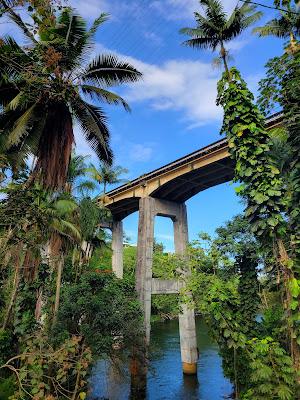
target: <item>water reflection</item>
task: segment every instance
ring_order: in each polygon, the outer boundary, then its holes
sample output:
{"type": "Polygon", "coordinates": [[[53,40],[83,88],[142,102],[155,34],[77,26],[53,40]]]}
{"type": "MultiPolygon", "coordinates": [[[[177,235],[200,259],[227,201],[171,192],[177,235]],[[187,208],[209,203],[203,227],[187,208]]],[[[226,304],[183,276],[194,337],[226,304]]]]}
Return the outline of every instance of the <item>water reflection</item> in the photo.
{"type": "MultiPolygon", "coordinates": [[[[172,321],[164,323],[155,323],[152,328],[151,345],[151,359],[147,379],[147,392],[145,398],[148,400],[220,400],[229,396],[232,391],[232,387],[229,381],[224,377],[221,365],[221,361],[216,344],[212,342],[207,333],[207,328],[199,318],[197,318],[197,334],[200,357],[198,364],[198,376],[184,376],[181,369],[180,348],[179,340],[178,321],[172,321]]],[[[133,400],[128,370],[127,367],[115,369],[106,361],[101,361],[96,367],[91,382],[91,393],[90,400],[98,400],[102,399],[117,400],[133,400]]],[[[138,400],[143,400],[141,396],[138,400]]]]}

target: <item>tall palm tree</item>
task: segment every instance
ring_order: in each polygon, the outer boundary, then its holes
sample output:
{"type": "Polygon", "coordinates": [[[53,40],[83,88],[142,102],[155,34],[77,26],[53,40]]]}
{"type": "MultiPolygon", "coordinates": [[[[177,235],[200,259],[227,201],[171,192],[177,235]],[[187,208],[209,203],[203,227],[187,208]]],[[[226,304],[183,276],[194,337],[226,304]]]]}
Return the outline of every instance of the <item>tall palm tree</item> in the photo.
{"type": "Polygon", "coordinates": [[[106,194],[106,191],[107,185],[123,183],[127,181],[127,180],[119,177],[123,174],[129,173],[128,172],[128,170],[120,166],[111,166],[104,162],[100,164],[98,168],[92,164],[88,170],[89,174],[90,174],[91,178],[99,184],[103,184],[103,194],[106,194]]]}
{"type": "Polygon", "coordinates": [[[281,15],[280,18],[275,18],[271,20],[264,26],[253,29],[253,32],[258,34],[260,37],[269,36],[275,36],[279,38],[289,38],[290,42],[289,47],[292,52],[297,49],[297,39],[300,35],[300,15],[299,8],[294,7],[289,5],[286,12],[281,11],[281,15]]]}
{"type": "Polygon", "coordinates": [[[86,161],[89,156],[77,155],[73,152],[71,156],[70,162],[68,168],[66,183],[65,187],[65,191],[70,194],[84,196],[85,193],[88,193],[96,189],[96,184],[92,181],[85,178],[89,170],[87,166],[86,161]]]}
{"type": "Polygon", "coordinates": [[[196,21],[196,27],[192,28],[184,28],[180,30],[180,33],[185,34],[192,38],[186,41],[182,44],[195,48],[206,49],[212,49],[213,52],[218,48],[220,48],[220,58],[223,62],[225,70],[229,75],[228,60],[228,51],[225,47],[225,43],[230,41],[239,35],[247,28],[258,20],[262,16],[262,12],[256,12],[256,7],[245,3],[241,6],[236,6],[231,15],[228,17],[220,0],[199,0],[200,5],[204,8],[204,15],[198,12],[194,13],[196,21]]]}
{"type": "Polygon", "coordinates": [[[84,20],[69,8],[64,8],[53,25],[46,28],[43,24],[34,37],[23,30],[31,42],[30,46],[22,47],[10,36],[3,38],[0,46],[0,117],[1,135],[5,135],[5,144],[7,151],[17,151],[20,158],[24,158],[29,154],[34,154],[36,158],[33,176],[46,187],[52,189],[63,188],[66,182],[68,167],[74,141],[73,123],[78,122],[84,136],[99,158],[110,165],[112,161],[112,154],[109,144],[110,135],[106,116],[101,107],[90,103],[87,99],[112,104],[121,105],[128,111],[129,107],[124,99],[108,90],[112,86],[128,82],[134,82],[141,78],[141,73],[128,63],[120,60],[112,54],[97,55],[91,62],[84,66],[92,48],[93,38],[98,28],[108,18],[105,13],[96,19],[89,31],[84,20]]]}

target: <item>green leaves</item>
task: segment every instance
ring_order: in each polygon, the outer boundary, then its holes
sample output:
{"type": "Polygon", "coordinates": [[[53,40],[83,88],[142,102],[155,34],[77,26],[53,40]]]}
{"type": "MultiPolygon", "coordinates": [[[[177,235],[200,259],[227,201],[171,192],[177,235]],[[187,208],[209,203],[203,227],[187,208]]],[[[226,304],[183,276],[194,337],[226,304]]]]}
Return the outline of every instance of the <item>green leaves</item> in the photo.
{"type": "Polygon", "coordinates": [[[292,278],[289,283],[289,287],[291,295],[295,298],[298,298],[300,294],[300,283],[296,278],[292,278]]]}
{"type": "Polygon", "coordinates": [[[237,191],[247,202],[246,214],[253,227],[253,231],[260,237],[274,237],[284,224],[282,214],[285,206],[283,199],[285,187],[278,168],[274,165],[269,153],[272,144],[269,136],[265,129],[263,117],[253,102],[253,97],[237,70],[233,67],[230,72],[232,78],[229,85],[225,74],[219,83],[217,104],[222,105],[225,111],[222,132],[227,134],[230,145],[230,152],[236,164],[235,173],[235,181],[242,181],[242,188],[237,191]]]}
{"type": "Polygon", "coordinates": [[[251,399],[294,400],[296,398],[295,375],[292,366],[292,359],[287,355],[285,350],[272,337],[267,337],[260,339],[254,338],[246,344],[249,351],[251,372],[250,377],[250,388],[242,395],[242,400],[251,399]]]}
{"type": "MultiPolygon", "coordinates": [[[[26,339],[25,344],[25,350],[15,358],[19,361],[18,368],[17,384],[18,388],[12,397],[15,400],[23,400],[29,396],[37,400],[54,399],[53,395],[58,392],[65,396],[72,396],[84,400],[86,397],[85,387],[86,389],[86,382],[84,378],[91,362],[91,351],[84,343],[81,336],[73,336],[63,341],[59,347],[55,348],[50,344],[49,337],[41,333],[37,333],[26,339]],[[74,376],[80,383],[80,387],[74,384],[74,376]]],[[[9,363],[8,366],[13,369],[13,365],[9,363]]]]}

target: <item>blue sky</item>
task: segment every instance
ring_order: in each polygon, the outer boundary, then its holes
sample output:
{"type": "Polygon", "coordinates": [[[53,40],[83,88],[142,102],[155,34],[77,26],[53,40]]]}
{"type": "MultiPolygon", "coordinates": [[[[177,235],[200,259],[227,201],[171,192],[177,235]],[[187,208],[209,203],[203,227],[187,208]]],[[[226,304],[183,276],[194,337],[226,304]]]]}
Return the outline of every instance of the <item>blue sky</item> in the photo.
{"type": "MultiPolygon", "coordinates": [[[[220,138],[219,134],[222,118],[222,110],[215,107],[216,85],[222,71],[212,68],[211,62],[214,56],[210,51],[194,50],[180,45],[185,38],[177,32],[180,28],[194,25],[193,11],[200,10],[198,0],[71,0],[70,3],[90,22],[102,12],[110,12],[110,20],[99,29],[96,38],[95,54],[101,52],[113,52],[134,64],[144,75],[143,80],[136,84],[116,89],[130,104],[132,111],[129,115],[122,108],[106,107],[112,134],[112,144],[116,162],[129,170],[128,179],[132,179],[202,147],[220,138]]],[[[194,239],[199,231],[213,233],[214,229],[237,213],[243,208],[235,194],[233,184],[227,183],[200,193],[187,202],[188,210],[190,239],[194,239]]],[[[282,52],[282,41],[275,38],[258,39],[248,31],[228,45],[235,65],[240,69],[250,88],[256,93],[259,80],[264,76],[264,66],[268,59],[282,52]]],[[[170,221],[158,217],[155,227],[155,235],[158,240],[163,242],[169,251],[173,248],[172,228],[170,221]]],[[[124,221],[125,229],[132,242],[136,242],[138,217],[135,213],[124,221]]],[[[84,154],[92,154],[77,130],[77,151],[84,154]]],[[[226,11],[231,11],[238,1],[227,0],[223,2],[226,11]]],[[[273,17],[272,10],[264,9],[264,15],[259,25],[273,17]]],[[[264,0],[264,4],[273,5],[271,1],[264,0]]],[[[3,34],[4,24],[0,28],[3,34]]]]}
{"type": "MultiPolygon", "coordinates": [[[[85,18],[96,17],[100,10],[110,13],[111,19],[98,31],[96,51],[112,51],[133,63],[144,75],[143,81],[118,90],[130,103],[133,112],[126,114],[123,110],[110,107],[106,109],[109,114],[112,134],[112,145],[115,155],[115,162],[129,169],[128,179],[132,179],[204,146],[220,138],[219,134],[222,118],[222,111],[215,106],[216,84],[221,71],[213,68],[211,62],[214,56],[210,51],[194,50],[181,45],[185,37],[178,33],[180,28],[194,25],[193,11],[199,10],[198,0],[131,0],[127,1],[113,0],[89,0],[72,2],[85,18]]],[[[216,228],[243,209],[231,183],[226,183],[200,193],[187,202],[190,239],[194,239],[199,231],[213,233],[216,228]]],[[[261,39],[251,35],[251,31],[247,31],[229,45],[233,62],[241,71],[252,91],[257,92],[258,81],[264,76],[264,66],[268,59],[281,53],[282,42],[274,38],[261,39]]],[[[155,237],[165,245],[167,250],[173,250],[173,235],[171,221],[165,218],[157,218],[155,225],[155,237]]],[[[138,213],[125,218],[124,224],[126,233],[134,244],[137,239],[138,213]]],[[[223,4],[227,11],[231,12],[237,1],[227,0],[223,4]]],[[[272,11],[265,9],[261,24],[273,16],[272,11]]],[[[271,6],[273,2],[264,2],[271,6]]],[[[83,143],[79,140],[78,147],[83,143]]]]}

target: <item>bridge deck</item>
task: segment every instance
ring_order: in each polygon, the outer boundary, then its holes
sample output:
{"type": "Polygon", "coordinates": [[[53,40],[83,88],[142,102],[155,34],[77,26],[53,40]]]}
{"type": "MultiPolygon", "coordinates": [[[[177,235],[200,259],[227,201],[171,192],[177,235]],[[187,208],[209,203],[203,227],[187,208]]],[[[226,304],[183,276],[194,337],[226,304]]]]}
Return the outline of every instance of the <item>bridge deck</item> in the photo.
{"type": "MultiPolygon", "coordinates": [[[[228,181],[232,180],[234,175],[234,164],[229,155],[227,140],[222,139],[202,148],[137,178],[119,187],[108,192],[104,202],[110,209],[116,219],[122,219],[133,212],[138,210],[139,202],[139,198],[149,196],[181,203],[184,202],[196,194],[206,189],[228,181]]],[[[282,115],[278,113],[267,119],[267,128],[271,129],[281,124],[282,120],[282,115]]]]}

